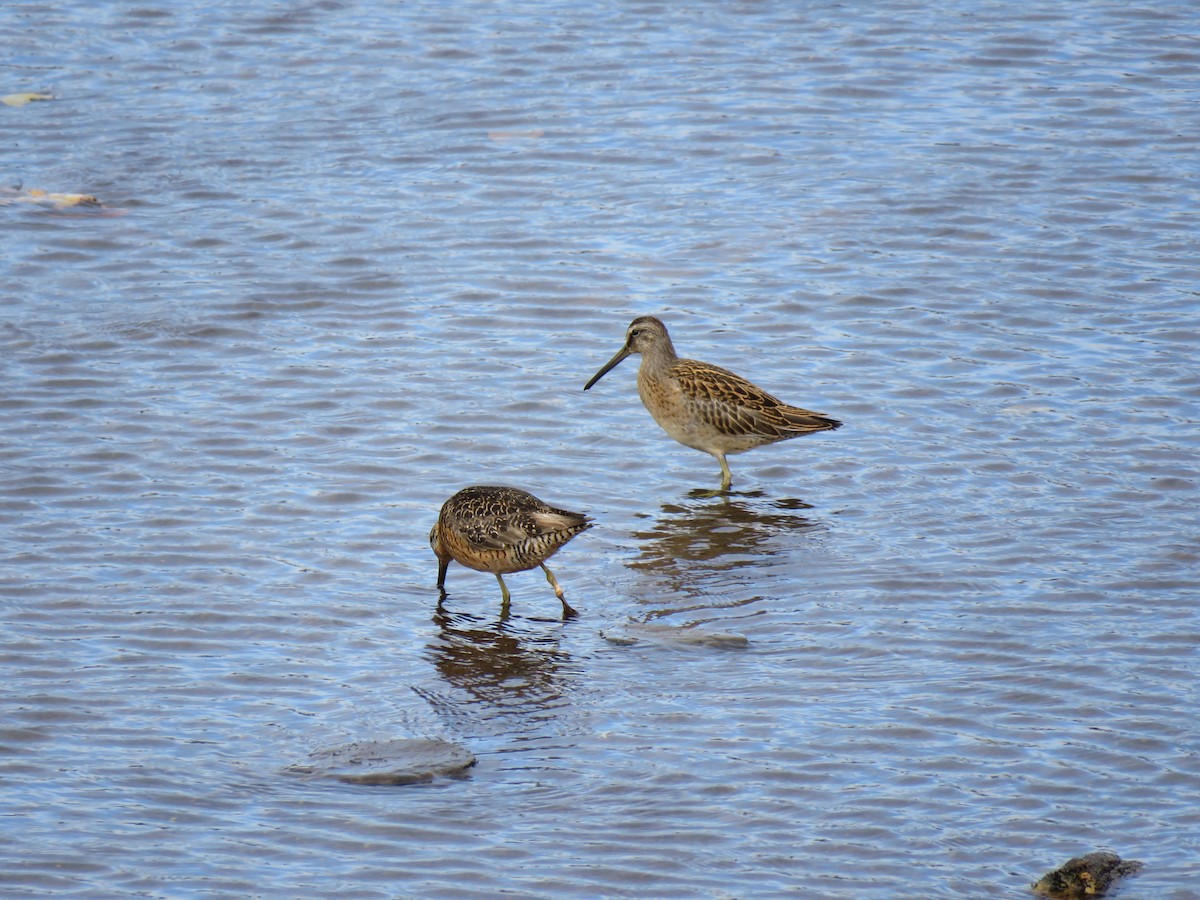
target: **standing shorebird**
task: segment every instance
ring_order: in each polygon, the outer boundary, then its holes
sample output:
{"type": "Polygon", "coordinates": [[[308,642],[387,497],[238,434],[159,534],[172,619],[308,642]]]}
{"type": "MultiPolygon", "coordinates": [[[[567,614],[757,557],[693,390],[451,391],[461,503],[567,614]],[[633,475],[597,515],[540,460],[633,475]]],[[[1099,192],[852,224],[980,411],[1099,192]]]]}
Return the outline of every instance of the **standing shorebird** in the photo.
{"type": "Polygon", "coordinates": [[[576,535],[592,527],[592,519],[582,514],[551,507],[529,493],[512,487],[490,486],[472,486],[461,490],[444,503],[429,536],[430,546],[440,562],[437,585],[444,598],[447,567],[452,560],[472,569],[495,574],[502,591],[502,606],[506,610],[512,598],[501,575],[541,567],[563,606],[564,617],[575,612],[565,600],[563,590],[544,562],[576,535]]]}
{"type": "Polygon", "coordinates": [[[728,491],[733,479],[725,456],[813,432],[838,428],[842,422],[821,414],[786,404],[749,381],[717,365],[678,357],[665,325],[657,317],[645,316],[634,319],[627,329],[625,345],[584,385],[586,391],[630,354],[643,354],[637,377],[638,392],[645,407],[660,426],[678,443],[713,455],[721,464],[722,480],[720,491],[728,491]]]}

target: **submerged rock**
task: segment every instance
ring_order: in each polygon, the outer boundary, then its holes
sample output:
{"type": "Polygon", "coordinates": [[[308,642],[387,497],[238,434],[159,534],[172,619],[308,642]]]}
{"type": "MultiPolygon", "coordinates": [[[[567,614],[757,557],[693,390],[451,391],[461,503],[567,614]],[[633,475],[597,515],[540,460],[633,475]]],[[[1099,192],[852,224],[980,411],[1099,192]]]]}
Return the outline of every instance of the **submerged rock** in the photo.
{"type": "Polygon", "coordinates": [[[0,186],[0,207],[15,207],[22,206],[61,215],[85,215],[103,217],[113,217],[125,215],[127,210],[107,206],[95,196],[87,194],[54,192],[40,189],[21,190],[13,187],[0,186]]]}
{"type": "Polygon", "coordinates": [[[344,783],[366,785],[402,785],[430,782],[436,777],[458,777],[476,763],[476,756],[460,745],[437,739],[400,739],[380,742],[365,741],[312,752],[307,763],[293,765],[286,770],[292,774],[333,778],[344,783]]]}
{"type": "Polygon", "coordinates": [[[628,623],[616,632],[602,631],[601,636],[609,642],[618,646],[631,646],[638,643],[649,642],[670,645],[695,646],[742,649],[749,645],[748,639],[743,635],[731,632],[710,631],[691,627],[680,627],[663,624],[639,623],[628,623]]]}
{"type": "Polygon", "coordinates": [[[1059,900],[1081,900],[1081,898],[1098,897],[1106,893],[1117,879],[1138,872],[1144,864],[1135,860],[1123,860],[1115,853],[1108,851],[1097,851],[1070,860],[1058,869],[1046,874],[1032,886],[1034,893],[1059,900]]]}

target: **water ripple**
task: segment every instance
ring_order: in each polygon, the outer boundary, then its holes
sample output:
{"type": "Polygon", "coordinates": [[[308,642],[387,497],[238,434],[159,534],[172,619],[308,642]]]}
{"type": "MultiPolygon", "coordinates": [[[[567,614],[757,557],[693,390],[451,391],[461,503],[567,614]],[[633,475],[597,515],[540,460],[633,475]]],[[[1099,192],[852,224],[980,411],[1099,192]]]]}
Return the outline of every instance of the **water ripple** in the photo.
{"type": "Polygon", "coordinates": [[[1195,157],[1195,12],[1185,5],[1072,4],[833,7],[527,3],[518,12],[478,3],[139,6],[27,4],[7,15],[5,90],[53,93],[53,100],[0,109],[5,126],[0,309],[0,615],[3,619],[0,760],[9,826],[0,885],[18,893],[408,896],[691,896],[936,897],[1013,893],[1077,853],[1108,846],[1147,865],[1118,895],[1183,897],[1196,879],[1196,574],[1195,157]],[[778,395],[843,418],[842,430],[736,457],[734,494],[713,499],[714,461],[668,440],[639,405],[630,363],[585,395],[581,387],[643,313],[664,316],[682,353],[742,371],[778,395]],[[502,616],[492,577],[461,569],[441,607],[426,536],[439,503],[465,483],[516,483],[598,520],[554,565],[581,617],[567,622],[538,572],[512,576],[512,613],[502,616]],[[418,738],[458,741],[479,758],[467,777],[403,789],[289,778],[286,768],[324,747],[418,738]],[[96,195],[101,207],[55,207],[30,192],[96,195]]]}

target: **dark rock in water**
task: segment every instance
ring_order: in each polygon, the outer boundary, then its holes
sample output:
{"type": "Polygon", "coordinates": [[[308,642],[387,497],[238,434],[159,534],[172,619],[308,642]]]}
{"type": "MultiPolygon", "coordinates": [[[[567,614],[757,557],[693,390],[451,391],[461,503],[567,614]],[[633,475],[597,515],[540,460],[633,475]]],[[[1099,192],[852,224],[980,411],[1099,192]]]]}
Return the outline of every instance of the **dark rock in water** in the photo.
{"type": "Polygon", "coordinates": [[[373,785],[403,785],[430,782],[436,777],[458,777],[476,763],[476,757],[462,746],[438,739],[400,739],[380,742],[358,742],[313,752],[306,763],[288,767],[289,774],[329,777],[348,784],[373,785]]]}
{"type": "Polygon", "coordinates": [[[1132,860],[1123,861],[1117,854],[1107,851],[1097,851],[1070,860],[1058,869],[1048,873],[1033,885],[1033,891],[1038,894],[1058,900],[1080,900],[1104,895],[1117,879],[1138,872],[1143,865],[1140,861],[1132,860]]]}

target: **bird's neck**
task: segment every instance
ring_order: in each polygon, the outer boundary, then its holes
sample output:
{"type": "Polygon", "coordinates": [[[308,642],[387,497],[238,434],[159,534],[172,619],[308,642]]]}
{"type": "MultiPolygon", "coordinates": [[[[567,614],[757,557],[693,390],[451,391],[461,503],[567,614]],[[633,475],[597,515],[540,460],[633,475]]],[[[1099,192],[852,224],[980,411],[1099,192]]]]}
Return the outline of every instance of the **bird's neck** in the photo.
{"type": "Polygon", "coordinates": [[[651,376],[660,373],[665,373],[678,358],[677,354],[668,339],[665,343],[654,346],[649,352],[643,352],[639,371],[651,376]]]}

